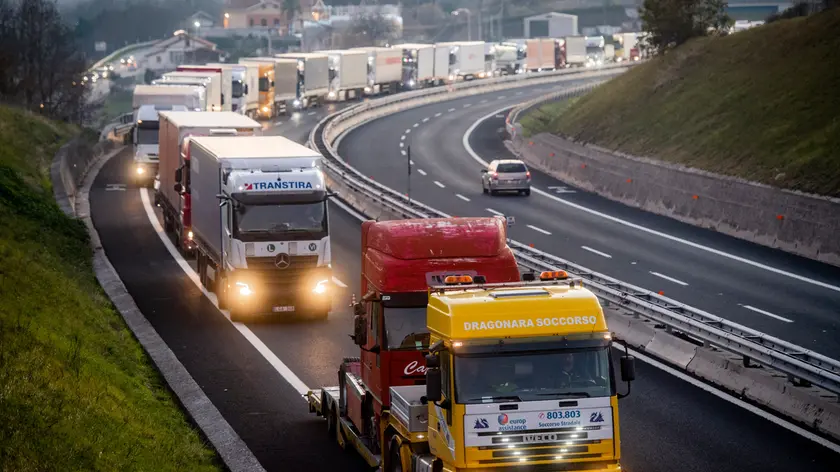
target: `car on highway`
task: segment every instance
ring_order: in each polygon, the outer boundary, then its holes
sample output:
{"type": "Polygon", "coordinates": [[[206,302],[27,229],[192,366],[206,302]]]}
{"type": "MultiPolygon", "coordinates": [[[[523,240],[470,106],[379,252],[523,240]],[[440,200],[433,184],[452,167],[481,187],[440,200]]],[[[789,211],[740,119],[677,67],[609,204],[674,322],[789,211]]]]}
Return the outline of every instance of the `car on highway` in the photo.
{"type": "Polygon", "coordinates": [[[503,160],[495,160],[490,163],[487,168],[481,170],[482,188],[483,192],[493,195],[503,191],[514,191],[520,194],[530,195],[531,175],[526,165],[521,160],[505,159],[503,160]]]}

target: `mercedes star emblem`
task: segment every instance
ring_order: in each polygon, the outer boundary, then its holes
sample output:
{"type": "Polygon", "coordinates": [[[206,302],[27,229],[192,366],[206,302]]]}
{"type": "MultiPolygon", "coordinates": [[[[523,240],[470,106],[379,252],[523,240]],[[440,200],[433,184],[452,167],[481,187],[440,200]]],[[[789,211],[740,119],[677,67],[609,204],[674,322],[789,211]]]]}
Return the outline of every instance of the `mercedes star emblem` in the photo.
{"type": "Polygon", "coordinates": [[[281,253],[276,256],[275,261],[275,266],[279,269],[284,269],[290,267],[290,259],[288,254],[281,253]]]}

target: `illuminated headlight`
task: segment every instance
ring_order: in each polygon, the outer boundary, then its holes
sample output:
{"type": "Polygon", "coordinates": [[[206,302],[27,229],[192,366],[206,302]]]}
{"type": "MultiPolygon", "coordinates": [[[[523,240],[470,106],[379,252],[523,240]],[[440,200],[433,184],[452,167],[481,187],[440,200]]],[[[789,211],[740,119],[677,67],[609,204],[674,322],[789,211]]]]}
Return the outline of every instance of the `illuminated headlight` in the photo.
{"type": "Polygon", "coordinates": [[[332,99],[336,98],[336,93],[334,91],[330,91],[328,94],[328,97],[332,99]]]}
{"type": "Polygon", "coordinates": [[[451,81],[455,80],[455,76],[451,74],[450,76],[449,74],[449,80],[451,81]]]}
{"type": "Polygon", "coordinates": [[[247,284],[242,282],[237,282],[235,287],[238,287],[238,291],[240,295],[245,296],[249,296],[253,294],[253,292],[247,284]]]}
{"type": "Polygon", "coordinates": [[[138,175],[142,175],[145,174],[146,169],[142,166],[137,166],[136,171],[138,175]]]}
{"type": "Polygon", "coordinates": [[[293,102],[293,106],[295,107],[299,107],[301,105],[301,101],[299,99],[295,99],[293,102]]]}
{"type": "Polygon", "coordinates": [[[413,87],[415,85],[415,81],[412,79],[410,79],[408,85],[410,86],[408,87],[413,87]]]}
{"type": "Polygon", "coordinates": [[[372,89],[371,88],[370,86],[366,86],[364,89],[365,94],[366,93],[370,93],[372,89]]]}
{"type": "Polygon", "coordinates": [[[190,229],[187,234],[187,238],[190,240],[192,240],[194,236],[194,234],[190,229]]]}
{"type": "Polygon", "coordinates": [[[328,280],[322,280],[318,282],[313,290],[313,293],[319,294],[323,294],[326,293],[328,280]]]}
{"type": "Polygon", "coordinates": [[[269,111],[269,107],[267,106],[266,106],[262,107],[263,114],[264,113],[268,113],[269,111]]]}

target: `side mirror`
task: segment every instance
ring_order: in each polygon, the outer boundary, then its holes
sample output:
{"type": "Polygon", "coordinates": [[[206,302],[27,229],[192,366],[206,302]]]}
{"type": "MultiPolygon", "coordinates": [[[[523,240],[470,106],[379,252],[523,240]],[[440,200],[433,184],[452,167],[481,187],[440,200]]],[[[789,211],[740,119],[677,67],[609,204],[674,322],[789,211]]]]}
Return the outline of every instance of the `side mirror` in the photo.
{"type": "Polygon", "coordinates": [[[244,95],[248,95],[249,88],[247,84],[245,84],[244,87],[243,93],[244,95]]]}
{"type": "Polygon", "coordinates": [[[367,342],[366,318],[363,314],[354,316],[354,333],[352,337],[356,345],[361,346],[365,345],[367,342]]]}
{"type": "Polygon", "coordinates": [[[183,168],[179,168],[175,170],[175,181],[180,183],[182,181],[183,175],[183,168]]]}
{"type": "Polygon", "coordinates": [[[376,354],[378,354],[381,352],[381,348],[378,344],[373,346],[369,349],[369,352],[376,354]]]}
{"type": "Polygon", "coordinates": [[[365,311],[363,306],[362,303],[357,303],[353,305],[354,316],[363,316],[365,311]]]}
{"type": "Polygon", "coordinates": [[[426,365],[427,369],[438,368],[440,367],[440,361],[439,357],[433,354],[428,354],[423,357],[425,357],[426,365]]]}
{"type": "Polygon", "coordinates": [[[622,381],[628,382],[632,382],[635,378],[635,358],[629,355],[625,355],[620,358],[620,363],[621,375],[622,381]]]}
{"type": "Polygon", "coordinates": [[[180,194],[182,193],[183,189],[183,188],[182,184],[178,183],[177,183],[175,184],[174,185],[174,191],[180,194]]]}
{"type": "Polygon", "coordinates": [[[427,401],[438,402],[442,399],[442,377],[440,369],[436,368],[426,370],[426,397],[427,401]]]}
{"type": "Polygon", "coordinates": [[[271,81],[271,85],[269,86],[273,87],[275,86],[275,82],[273,81],[271,81]]]}

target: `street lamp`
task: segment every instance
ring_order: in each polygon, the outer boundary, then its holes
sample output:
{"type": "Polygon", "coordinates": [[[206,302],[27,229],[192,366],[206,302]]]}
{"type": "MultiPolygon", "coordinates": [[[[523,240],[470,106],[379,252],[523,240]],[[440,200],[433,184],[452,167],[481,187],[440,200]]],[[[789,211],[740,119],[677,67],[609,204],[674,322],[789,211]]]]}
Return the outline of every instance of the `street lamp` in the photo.
{"type": "Polygon", "coordinates": [[[467,14],[468,37],[468,41],[471,41],[471,11],[466,8],[460,8],[452,12],[452,15],[457,17],[461,14],[467,14]]]}
{"type": "Polygon", "coordinates": [[[201,24],[199,21],[195,21],[194,24],[194,25],[196,29],[196,36],[200,36],[200,28],[201,24]]]}

